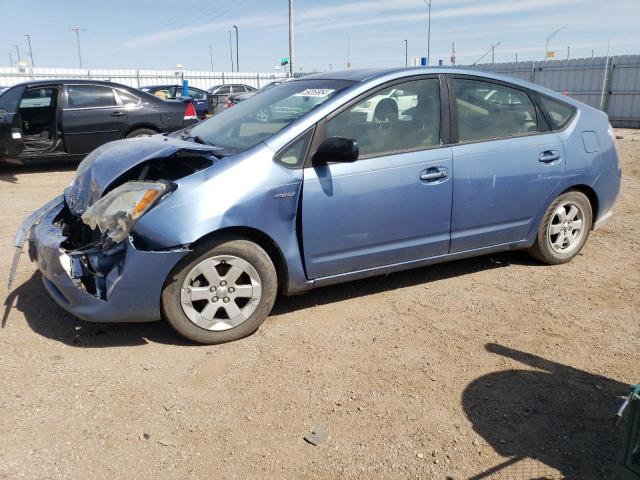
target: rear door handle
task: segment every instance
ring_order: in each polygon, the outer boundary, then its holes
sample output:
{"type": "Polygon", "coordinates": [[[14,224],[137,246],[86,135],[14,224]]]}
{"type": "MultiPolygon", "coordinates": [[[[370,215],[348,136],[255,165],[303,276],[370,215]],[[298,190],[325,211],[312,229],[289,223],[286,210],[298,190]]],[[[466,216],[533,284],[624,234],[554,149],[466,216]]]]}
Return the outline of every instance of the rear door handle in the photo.
{"type": "Polygon", "coordinates": [[[538,158],[539,161],[543,163],[550,163],[560,159],[562,157],[561,156],[558,152],[554,151],[548,151],[541,153],[539,157],[538,158]]]}
{"type": "Polygon", "coordinates": [[[113,117],[120,117],[124,115],[124,112],[114,111],[116,112],[112,112],[111,115],[113,117]]]}
{"type": "Polygon", "coordinates": [[[420,179],[424,181],[433,181],[447,178],[449,175],[447,170],[438,170],[434,168],[431,168],[422,172],[420,175],[420,179]]]}

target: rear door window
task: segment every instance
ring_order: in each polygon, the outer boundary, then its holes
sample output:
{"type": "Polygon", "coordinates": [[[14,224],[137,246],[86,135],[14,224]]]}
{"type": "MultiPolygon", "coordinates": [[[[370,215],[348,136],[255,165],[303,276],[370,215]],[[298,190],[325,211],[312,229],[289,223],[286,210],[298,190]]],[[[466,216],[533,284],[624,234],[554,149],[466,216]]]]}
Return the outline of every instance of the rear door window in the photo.
{"type": "Polygon", "coordinates": [[[30,89],[25,92],[21,100],[19,109],[32,108],[47,107],[52,106],[57,89],[50,87],[43,87],[41,88],[30,89]]]}
{"type": "Polygon", "coordinates": [[[93,85],[70,85],[66,87],[67,93],[68,108],[88,108],[111,107],[116,106],[116,102],[113,90],[109,87],[93,85]]]}
{"type": "Polygon", "coordinates": [[[458,130],[459,142],[465,142],[501,138],[534,133],[538,131],[536,108],[526,92],[518,89],[480,80],[455,78],[454,83],[454,91],[456,99],[458,130]]]}

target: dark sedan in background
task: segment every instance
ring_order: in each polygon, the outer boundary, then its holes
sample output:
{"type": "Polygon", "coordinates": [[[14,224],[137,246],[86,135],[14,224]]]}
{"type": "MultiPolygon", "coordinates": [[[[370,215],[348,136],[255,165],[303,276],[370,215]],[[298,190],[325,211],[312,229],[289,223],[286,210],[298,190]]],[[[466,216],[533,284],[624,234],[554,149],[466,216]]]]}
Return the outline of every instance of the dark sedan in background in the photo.
{"type": "Polygon", "coordinates": [[[0,163],[23,164],[58,160],[78,161],[97,147],[113,140],[175,131],[199,122],[192,102],[165,100],[133,88],[111,82],[82,80],[47,80],[22,83],[9,88],[0,94],[0,163]]]}
{"type": "Polygon", "coordinates": [[[281,84],[285,80],[276,80],[266,84],[258,90],[242,94],[235,95],[230,98],[232,105],[234,105],[243,101],[259,93],[261,93],[281,84]]]}
{"type": "Polygon", "coordinates": [[[231,103],[234,96],[255,92],[258,90],[252,86],[241,84],[228,84],[226,85],[219,85],[211,87],[208,92],[212,97],[212,105],[213,107],[212,114],[218,113],[228,107],[231,103]]]}
{"type": "Polygon", "coordinates": [[[203,119],[209,114],[213,114],[213,95],[203,90],[189,86],[186,97],[183,94],[183,89],[182,85],[155,85],[142,87],[139,90],[155,95],[163,99],[177,99],[186,98],[190,99],[193,103],[199,118],[203,119]]]}

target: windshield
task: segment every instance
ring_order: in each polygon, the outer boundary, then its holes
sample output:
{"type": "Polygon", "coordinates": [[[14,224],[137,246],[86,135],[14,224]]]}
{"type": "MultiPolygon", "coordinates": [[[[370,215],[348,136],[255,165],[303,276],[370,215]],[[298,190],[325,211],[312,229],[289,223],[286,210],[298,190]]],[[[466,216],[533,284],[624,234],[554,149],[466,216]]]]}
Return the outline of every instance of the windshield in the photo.
{"type": "Polygon", "coordinates": [[[225,155],[240,153],[262,142],[287,126],[330,98],[352,85],[352,81],[336,80],[300,80],[283,83],[233,106],[184,132],[189,137],[201,142],[215,145],[222,148],[225,155]]]}

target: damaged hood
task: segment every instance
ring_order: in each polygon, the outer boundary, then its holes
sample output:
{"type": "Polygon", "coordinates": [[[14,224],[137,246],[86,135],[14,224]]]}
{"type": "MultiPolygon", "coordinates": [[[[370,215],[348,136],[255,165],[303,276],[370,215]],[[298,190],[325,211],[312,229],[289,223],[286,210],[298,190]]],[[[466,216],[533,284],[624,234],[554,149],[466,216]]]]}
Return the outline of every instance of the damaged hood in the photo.
{"type": "Polygon", "coordinates": [[[140,164],[154,159],[170,157],[180,151],[205,152],[214,152],[217,147],[195,143],[161,135],[156,135],[148,137],[141,137],[108,143],[91,152],[80,164],[73,180],[64,191],[64,197],[68,206],[72,213],[79,216],[102,196],[106,189],[117,179],[130,169],[140,164]]]}

